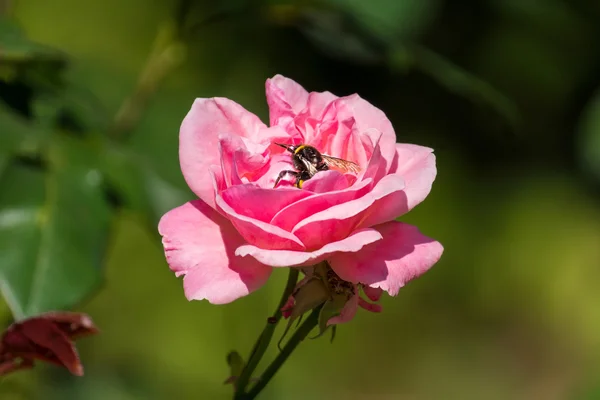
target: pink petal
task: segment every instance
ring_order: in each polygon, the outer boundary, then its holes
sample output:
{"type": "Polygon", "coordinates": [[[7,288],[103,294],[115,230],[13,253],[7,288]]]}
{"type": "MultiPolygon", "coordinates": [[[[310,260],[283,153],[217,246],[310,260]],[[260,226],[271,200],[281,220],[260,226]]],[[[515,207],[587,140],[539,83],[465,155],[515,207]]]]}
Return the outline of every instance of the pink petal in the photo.
{"type": "Polygon", "coordinates": [[[376,302],[379,301],[380,297],[381,297],[382,291],[380,288],[373,288],[369,286],[363,286],[363,291],[368,298],[372,301],[376,302]]]}
{"type": "Polygon", "coordinates": [[[355,122],[353,118],[346,121],[340,121],[340,127],[334,135],[331,135],[332,141],[328,147],[330,150],[332,155],[345,160],[353,161],[363,167],[367,165],[370,154],[367,153],[363,140],[368,138],[356,129],[355,128],[355,122]]]}
{"type": "Polygon", "coordinates": [[[255,144],[249,141],[244,141],[243,137],[227,134],[219,134],[219,147],[221,166],[221,173],[224,179],[225,187],[241,184],[243,182],[241,178],[251,176],[258,170],[260,170],[267,162],[267,158],[262,155],[268,146],[264,145],[255,144]]]}
{"type": "MultiPolygon", "coordinates": [[[[301,85],[290,79],[277,74],[272,78],[267,80],[266,85],[266,94],[271,114],[285,113],[289,113],[295,116],[299,115],[303,112],[306,112],[306,116],[320,121],[326,108],[338,97],[329,92],[312,92],[308,93],[301,85]]],[[[271,126],[278,125],[271,118],[271,126]]]]}
{"type": "Polygon", "coordinates": [[[281,309],[282,314],[285,319],[289,318],[293,311],[293,308],[295,304],[295,300],[293,296],[291,295],[290,295],[287,300],[283,307],[281,309]]]}
{"type": "MultiPolygon", "coordinates": [[[[266,165],[266,169],[259,178],[254,181],[260,187],[272,189],[280,171],[285,170],[295,170],[289,152],[286,153],[276,154],[271,153],[269,163],[266,165]]],[[[289,181],[293,181],[286,178],[279,182],[289,181]]],[[[281,188],[281,183],[277,185],[281,188]]]]}
{"type": "Polygon", "coordinates": [[[382,235],[384,239],[364,247],[360,252],[353,254],[339,253],[331,256],[328,261],[339,277],[347,281],[368,285],[374,288],[381,288],[393,296],[409,281],[424,273],[439,260],[444,250],[440,243],[421,234],[415,226],[393,221],[375,227],[382,235]]]}
{"type": "Polygon", "coordinates": [[[344,190],[317,194],[289,205],[278,212],[271,221],[271,224],[278,226],[285,230],[290,231],[300,222],[313,215],[328,209],[334,206],[346,203],[366,195],[371,189],[371,180],[364,180],[344,190]]]}
{"type": "MultiPolygon", "coordinates": [[[[411,209],[422,201],[429,193],[434,179],[436,175],[435,156],[431,153],[431,149],[424,147],[415,145],[397,144],[398,151],[390,172],[401,176],[405,181],[406,186],[402,192],[399,192],[380,200],[372,207],[373,212],[366,216],[356,228],[370,227],[376,225],[389,221],[407,213],[411,209]]],[[[377,156],[376,151],[373,155],[377,156]]]]}
{"type": "Polygon", "coordinates": [[[437,172],[436,167],[436,160],[432,149],[421,146],[409,144],[396,144],[396,154],[390,172],[401,175],[405,181],[406,188],[404,190],[407,197],[407,212],[415,206],[425,199],[429,193],[437,172]]]}
{"type": "Polygon", "coordinates": [[[381,154],[381,150],[379,144],[382,135],[379,133],[379,137],[372,149],[371,156],[362,175],[359,176],[359,179],[363,179],[371,178],[376,184],[383,176],[387,175],[385,161],[381,154]]]}
{"type": "Polygon", "coordinates": [[[302,185],[303,191],[308,191],[318,193],[325,193],[335,191],[339,191],[349,188],[349,183],[347,177],[343,174],[334,170],[318,172],[314,177],[309,180],[302,185]]]}
{"type": "MultiPolygon", "coordinates": [[[[306,126],[310,129],[315,127],[310,123],[322,119],[323,112],[331,102],[338,97],[328,92],[313,92],[309,93],[297,83],[280,75],[274,77],[266,81],[266,89],[267,101],[269,106],[271,126],[279,126],[286,130],[290,135],[294,136],[299,132],[297,128],[306,126]]],[[[301,133],[307,133],[300,142],[311,143],[313,133],[303,131],[301,133]]]]}
{"type": "Polygon", "coordinates": [[[374,144],[379,140],[382,156],[385,161],[385,170],[388,171],[391,165],[395,155],[395,150],[396,136],[391,123],[383,112],[356,94],[340,98],[335,101],[335,116],[326,116],[323,118],[334,118],[337,120],[346,120],[351,117],[355,123],[354,129],[358,132],[370,139],[370,143],[374,144]]]}
{"type": "Polygon", "coordinates": [[[230,187],[220,194],[224,201],[238,214],[264,222],[269,223],[276,213],[285,207],[300,200],[311,196],[311,192],[292,188],[265,189],[252,184],[242,184],[230,187]]]}
{"type": "Polygon", "coordinates": [[[230,220],[233,225],[245,240],[249,243],[256,246],[269,249],[304,250],[305,248],[301,241],[293,234],[278,227],[251,217],[246,216],[239,213],[235,210],[218,194],[215,197],[217,209],[230,220]]]}
{"type": "Polygon", "coordinates": [[[214,190],[209,171],[211,165],[221,166],[221,159],[218,145],[220,134],[237,135],[255,139],[261,130],[267,127],[254,115],[235,102],[222,98],[196,99],[182,123],[180,130],[180,140],[179,153],[181,169],[185,179],[190,189],[211,207],[215,208],[214,190]]]}
{"type": "Polygon", "coordinates": [[[292,295],[289,296],[287,301],[281,309],[283,317],[287,319],[290,317],[294,310],[294,306],[296,305],[296,300],[294,296],[298,294],[298,293],[302,287],[313,279],[312,275],[312,271],[308,272],[303,270],[306,276],[298,282],[294,288],[292,295]]]}
{"type": "Polygon", "coordinates": [[[230,223],[202,200],[195,200],[170,211],[161,218],[158,228],[162,236],[167,260],[171,270],[178,276],[184,275],[184,291],[188,300],[200,300],[205,299],[214,304],[224,304],[244,296],[261,287],[270,276],[272,269],[251,258],[236,257],[233,250],[245,242],[230,223]]]}
{"type": "MultiPolygon", "coordinates": [[[[312,249],[321,247],[326,243],[334,242],[340,240],[353,232],[360,223],[371,214],[379,214],[376,203],[394,204],[393,199],[402,198],[404,185],[402,178],[397,175],[387,175],[369,192],[359,198],[336,205],[303,219],[293,228],[292,233],[301,240],[307,249],[312,249]]],[[[395,209],[389,205],[380,216],[387,216],[391,210],[395,209]]],[[[394,219],[398,214],[387,219],[394,219]]],[[[368,227],[362,224],[363,227],[368,227]]]]}
{"type": "Polygon", "coordinates": [[[340,324],[348,322],[353,319],[357,311],[357,306],[359,303],[359,298],[358,293],[349,299],[345,304],[341,311],[340,310],[340,315],[330,318],[327,323],[327,326],[340,324]]]}
{"type": "MultiPolygon", "coordinates": [[[[270,127],[262,128],[258,133],[256,137],[251,140],[259,143],[268,144],[272,144],[273,142],[286,143],[291,140],[289,135],[284,129],[279,126],[272,126],[270,127]]],[[[273,144],[272,149],[278,149],[284,150],[279,147],[273,144]]]]}
{"type": "Polygon", "coordinates": [[[289,115],[294,116],[300,113],[307,105],[309,94],[301,85],[290,79],[279,75],[277,75],[266,81],[266,92],[267,102],[269,106],[270,114],[270,122],[271,126],[277,125],[278,117],[282,115],[289,115]]]}
{"type": "Polygon", "coordinates": [[[347,160],[352,161],[364,168],[367,164],[370,157],[373,143],[365,133],[358,130],[352,112],[346,104],[342,102],[342,99],[338,99],[331,104],[327,111],[315,137],[315,145],[322,152],[329,155],[347,160]]]}
{"type": "Polygon", "coordinates": [[[327,91],[323,92],[313,92],[309,93],[309,96],[306,109],[304,118],[307,118],[315,120],[322,120],[323,116],[327,109],[334,100],[338,99],[339,97],[327,91]]]}
{"type": "Polygon", "coordinates": [[[404,191],[396,191],[376,200],[368,210],[361,214],[362,218],[358,224],[353,228],[357,229],[375,226],[395,219],[404,214],[408,211],[406,195],[404,191]]]}
{"type": "Polygon", "coordinates": [[[327,244],[320,249],[312,252],[283,250],[269,250],[246,244],[241,246],[236,249],[235,254],[242,257],[249,256],[253,257],[263,264],[275,267],[293,267],[313,265],[318,263],[338,252],[350,253],[354,253],[360,250],[366,245],[377,241],[381,239],[381,234],[375,230],[371,229],[365,229],[356,232],[344,239],[340,241],[327,244]]]}
{"type": "Polygon", "coordinates": [[[382,307],[381,305],[368,302],[362,298],[358,296],[358,305],[362,308],[366,310],[371,312],[378,313],[382,311],[382,307]]]}

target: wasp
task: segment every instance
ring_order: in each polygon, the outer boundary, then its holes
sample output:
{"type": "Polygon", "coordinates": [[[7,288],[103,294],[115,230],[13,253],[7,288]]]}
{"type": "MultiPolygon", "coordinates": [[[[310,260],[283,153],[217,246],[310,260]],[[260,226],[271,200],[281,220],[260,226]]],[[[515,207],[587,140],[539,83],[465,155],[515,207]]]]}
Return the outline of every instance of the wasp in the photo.
{"type": "Polygon", "coordinates": [[[274,188],[277,186],[281,179],[287,175],[292,175],[295,179],[294,186],[301,189],[303,183],[313,177],[317,172],[329,170],[331,168],[339,170],[343,172],[351,172],[356,173],[360,172],[360,168],[356,163],[324,154],[321,154],[315,147],[303,144],[292,146],[278,143],[274,143],[284,148],[292,154],[292,159],[295,170],[284,170],[280,172],[275,182],[274,188]]]}

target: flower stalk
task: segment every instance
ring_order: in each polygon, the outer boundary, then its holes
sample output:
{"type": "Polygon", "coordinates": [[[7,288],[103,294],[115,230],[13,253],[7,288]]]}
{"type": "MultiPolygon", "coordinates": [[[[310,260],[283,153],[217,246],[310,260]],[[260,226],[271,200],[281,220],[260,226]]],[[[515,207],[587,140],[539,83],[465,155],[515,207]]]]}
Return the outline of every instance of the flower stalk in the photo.
{"type": "MultiPolygon", "coordinates": [[[[265,83],[271,127],[233,101],[220,97],[195,99],[180,128],[179,158],[185,180],[198,198],[171,210],[162,217],[158,226],[169,267],[177,276],[186,276],[185,292],[188,298],[222,304],[245,296],[265,285],[274,268],[290,267],[290,277],[280,304],[258,338],[246,366],[241,357],[229,357],[231,373],[227,382],[235,385],[235,399],[253,399],[268,383],[300,342],[318,325],[320,336],[329,328],[352,320],[358,308],[373,312],[382,311],[377,302],[384,291],[393,297],[408,282],[429,270],[442,257],[443,245],[419,232],[419,228],[396,220],[427,198],[437,172],[432,148],[397,142],[393,127],[383,112],[357,95],[338,97],[329,92],[309,92],[291,79],[276,75],[265,83]],[[301,155],[285,153],[276,143],[289,145],[307,142],[318,145],[313,151],[302,155],[302,164],[317,169],[300,188],[272,188],[279,175],[289,173],[289,164],[301,155]],[[271,342],[277,324],[284,315],[288,320],[288,327],[310,311],[311,315],[296,331],[261,377],[251,378],[271,342]],[[317,154],[328,155],[331,164],[320,164],[317,154]],[[299,266],[303,266],[304,278],[297,283],[299,266]],[[310,266],[312,259],[323,262],[310,266]],[[350,171],[348,162],[358,167],[350,171]]],[[[303,175],[299,167],[292,174],[303,175]]]]}
{"type": "Polygon", "coordinates": [[[159,30],[152,51],[139,76],[138,81],[132,94],[123,101],[114,119],[109,135],[115,138],[129,134],[138,123],[148,103],[169,73],[181,65],[184,61],[186,48],[184,43],[178,40],[178,32],[174,22],[168,21],[159,30]]]}
{"type": "Polygon", "coordinates": [[[256,384],[251,389],[244,397],[240,398],[244,400],[250,400],[255,399],[258,394],[263,390],[291,354],[295,349],[299,343],[303,341],[312,330],[317,326],[321,307],[314,309],[310,315],[295,332],[272,363],[267,368],[256,384]]]}
{"type": "Polygon", "coordinates": [[[249,360],[236,383],[236,391],[233,399],[246,399],[244,391],[250,380],[253,373],[266,351],[270,343],[276,327],[282,316],[282,309],[295,288],[299,274],[299,270],[295,268],[289,268],[289,273],[286,285],[283,292],[281,299],[272,317],[268,318],[266,325],[257,340],[252,350],[249,360]]]}

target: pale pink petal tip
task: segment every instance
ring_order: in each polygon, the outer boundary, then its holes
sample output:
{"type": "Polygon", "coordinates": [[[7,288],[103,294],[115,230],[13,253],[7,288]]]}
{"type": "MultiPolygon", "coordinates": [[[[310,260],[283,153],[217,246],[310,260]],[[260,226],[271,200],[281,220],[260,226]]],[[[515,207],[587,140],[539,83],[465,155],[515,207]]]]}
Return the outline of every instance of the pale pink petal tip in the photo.
{"type": "Polygon", "coordinates": [[[241,257],[251,256],[263,264],[275,267],[307,266],[316,264],[338,253],[353,254],[357,252],[370,243],[376,242],[382,238],[381,234],[377,231],[373,229],[364,229],[355,232],[347,238],[337,242],[330,243],[317,250],[313,251],[268,250],[259,248],[251,245],[242,245],[236,249],[235,254],[241,257]]]}
{"type": "Polygon", "coordinates": [[[403,177],[406,186],[404,192],[407,198],[407,208],[405,212],[407,212],[423,201],[429,194],[437,174],[436,162],[436,158],[431,148],[410,144],[396,144],[396,155],[390,172],[397,174],[403,177]]]}

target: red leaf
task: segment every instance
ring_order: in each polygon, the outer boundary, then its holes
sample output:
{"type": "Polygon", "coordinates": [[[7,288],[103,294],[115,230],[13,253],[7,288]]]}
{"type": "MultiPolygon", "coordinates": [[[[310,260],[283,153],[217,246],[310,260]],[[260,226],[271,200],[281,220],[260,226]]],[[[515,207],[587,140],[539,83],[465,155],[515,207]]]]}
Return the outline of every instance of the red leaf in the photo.
{"type": "Polygon", "coordinates": [[[52,363],[66,368],[73,374],[79,376],[83,375],[83,368],[73,341],[81,337],[99,333],[88,314],[65,312],[49,312],[44,314],[14,323],[6,330],[0,339],[0,376],[22,369],[32,368],[36,359],[52,363]]]}

